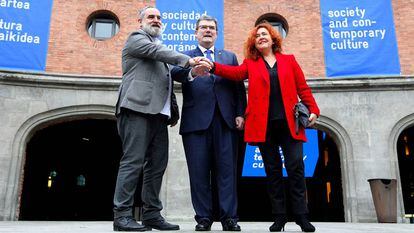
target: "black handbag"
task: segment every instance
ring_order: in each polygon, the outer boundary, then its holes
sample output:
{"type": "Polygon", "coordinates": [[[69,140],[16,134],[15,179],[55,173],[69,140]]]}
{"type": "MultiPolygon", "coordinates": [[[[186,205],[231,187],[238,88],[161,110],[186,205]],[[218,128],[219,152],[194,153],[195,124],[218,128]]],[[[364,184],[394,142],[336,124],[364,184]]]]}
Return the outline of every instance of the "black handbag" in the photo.
{"type": "Polygon", "coordinates": [[[299,126],[301,126],[305,128],[307,128],[310,122],[309,121],[310,113],[308,108],[301,102],[296,103],[294,108],[295,120],[295,130],[297,135],[299,132],[299,126]]]}

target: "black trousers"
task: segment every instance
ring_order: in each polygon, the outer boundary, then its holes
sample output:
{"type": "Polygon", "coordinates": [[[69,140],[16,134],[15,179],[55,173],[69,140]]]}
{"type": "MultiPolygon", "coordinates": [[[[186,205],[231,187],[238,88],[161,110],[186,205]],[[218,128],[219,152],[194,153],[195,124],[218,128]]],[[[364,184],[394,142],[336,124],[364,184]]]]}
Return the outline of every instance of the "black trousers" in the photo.
{"type": "Polygon", "coordinates": [[[271,202],[273,215],[286,214],[286,193],[290,196],[292,211],[294,215],[307,214],[308,212],[306,200],[306,188],[304,176],[303,150],[303,146],[302,142],[292,138],[289,131],[287,123],[285,120],[273,120],[268,123],[266,142],[258,144],[260,149],[264,164],[268,182],[268,192],[271,202]],[[284,191],[282,168],[282,161],[278,147],[280,146],[283,151],[284,161],[288,176],[288,192],[284,191]]]}
{"type": "Polygon", "coordinates": [[[167,123],[168,117],[161,114],[152,115],[139,113],[126,109],[122,109],[120,114],[117,119],[118,132],[122,141],[123,155],[121,159],[118,174],[114,195],[114,217],[128,216],[132,216],[134,201],[134,197],[141,172],[143,170],[143,185],[142,190],[136,190],[142,194],[143,207],[142,220],[157,219],[162,218],[160,212],[163,208],[159,196],[163,177],[168,161],[168,134],[167,123]]]}

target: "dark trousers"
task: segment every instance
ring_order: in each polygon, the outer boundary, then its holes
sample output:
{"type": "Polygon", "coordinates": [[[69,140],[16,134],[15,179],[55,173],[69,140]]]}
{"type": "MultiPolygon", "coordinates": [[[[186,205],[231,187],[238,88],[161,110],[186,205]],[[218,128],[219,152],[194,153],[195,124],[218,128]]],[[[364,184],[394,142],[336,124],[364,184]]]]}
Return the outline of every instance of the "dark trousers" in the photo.
{"type": "Polygon", "coordinates": [[[118,132],[122,141],[123,155],[121,159],[118,174],[114,195],[114,217],[127,216],[132,216],[134,201],[134,195],[136,191],[141,193],[141,198],[143,202],[143,207],[142,220],[156,219],[161,218],[160,212],[162,209],[162,204],[159,198],[162,180],[168,161],[168,136],[167,123],[168,117],[162,114],[152,115],[138,113],[127,109],[122,109],[120,114],[117,119],[118,132]],[[143,185],[142,190],[136,190],[140,177],[143,170],[143,185]]]}
{"type": "Polygon", "coordinates": [[[214,118],[208,129],[191,133],[187,133],[182,135],[189,173],[192,203],[196,214],[195,218],[198,223],[202,219],[213,220],[212,187],[213,179],[215,179],[217,185],[220,220],[223,221],[228,218],[237,219],[237,161],[236,132],[227,126],[218,110],[216,109],[214,118]],[[213,170],[215,177],[211,175],[213,170]]]}
{"type": "Polygon", "coordinates": [[[283,149],[284,161],[288,176],[288,193],[290,197],[293,214],[299,215],[308,213],[305,194],[306,190],[304,175],[303,150],[303,146],[302,142],[296,140],[291,137],[286,120],[275,120],[269,122],[267,131],[266,140],[264,143],[259,144],[259,149],[260,149],[264,164],[268,182],[268,192],[271,202],[273,214],[286,214],[286,199],[284,189],[282,169],[282,161],[279,152],[278,145],[283,149]]]}

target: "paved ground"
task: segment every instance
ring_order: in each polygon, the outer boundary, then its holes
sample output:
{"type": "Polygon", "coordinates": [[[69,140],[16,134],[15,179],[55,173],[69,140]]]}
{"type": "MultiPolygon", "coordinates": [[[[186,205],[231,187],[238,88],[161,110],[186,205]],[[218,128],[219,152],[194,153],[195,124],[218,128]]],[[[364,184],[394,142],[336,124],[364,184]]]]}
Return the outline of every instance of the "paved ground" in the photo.
{"type": "MultiPolygon", "coordinates": [[[[16,221],[12,222],[4,221],[0,221],[0,233],[67,233],[71,232],[82,233],[99,233],[112,232],[112,222],[50,222],[28,221],[16,221]]],[[[317,229],[316,232],[323,233],[414,233],[414,224],[388,224],[366,223],[313,223],[317,229]]],[[[239,222],[242,228],[242,232],[268,232],[269,223],[261,222],[239,222]]],[[[181,230],[177,232],[193,232],[194,226],[194,222],[179,222],[181,230]]],[[[299,227],[290,221],[285,228],[286,232],[301,232],[299,227]]],[[[212,232],[222,232],[220,223],[215,223],[212,228],[212,232]]]]}

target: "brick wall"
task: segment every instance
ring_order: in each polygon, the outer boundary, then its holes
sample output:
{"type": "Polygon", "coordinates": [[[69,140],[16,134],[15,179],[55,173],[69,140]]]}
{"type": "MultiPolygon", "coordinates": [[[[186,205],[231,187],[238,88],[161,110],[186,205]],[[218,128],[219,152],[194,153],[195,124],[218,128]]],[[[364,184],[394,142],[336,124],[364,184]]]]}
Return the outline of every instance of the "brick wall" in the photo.
{"type": "Polygon", "coordinates": [[[137,29],[137,10],[146,5],[155,5],[154,1],[143,0],[54,0],[52,15],[51,19],[50,34],[46,71],[54,73],[86,74],[99,75],[121,75],[121,51],[128,34],[137,29]],[[119,33],[109,40],[102,41],[98,41],[90,37],[86,29],[88,16],[99,10],[107,10],[115,14],[119,18],[120,24],[120,29],[119,33]]]}
{"type": "MultiPolygon", "coordinates": [[[[46,71],[56,73],[86,74],[99,75],[121,75],[121,50],[129,33],[137,28],[137,10],[146,5],[155,5],[155,0],[55,0],[53,7],[47,64],[46,71]],[[110,11],[118,16],[120,23],[120,32],[114,37],[105,41],[98,41],[90,38],[86,30],[88,16],[94,12],[103,9],[110,11]]],[[[289,22],[289,33],[283,44],[284,52],[294,54],[307,77],[321,77],[325,76],[321,23],[319,7],[319,0],[281,0],[277,1],[265,0],[224,0],[224,28],[225,48],[234,52],[238,55],[239,62],[243,61],[243,45],[248,34],[258,17],[267,13],[276,13],[281,15],[289,22]]],[[[414,0],[393,0],[394,16],[402,74],[411,76],[414,72],[414,40],[412,40],[414,20],[414,0]]]]}
{"type": "Polygon", "coordinates": [[[401,66],[401,73],[404,75],[414,75],[414,39],[413,41],[414,33],[414,0],[393,0],[392,2],[393,8],[395,27],[401,66]]]}
{"type": "Polygon", "coordinates": [[[284,53],[290,53],[294,54],[307,77],[314,77],[325,76],[321,25],[319,7],[319,1],[315,0],[281,0],[277,1],[261,0],[225,0],[225,12],[224,16],[225,22],[224,28],[225,32],[225,47],[237,53],[239,62],[242,62],[243,56],[243,46],[249,32],[253,27],[257,19],[262,15],[268,13],[276,13],[282,15],[287,21],[289,25],[289,33],[282,45],[284,53]]]}

